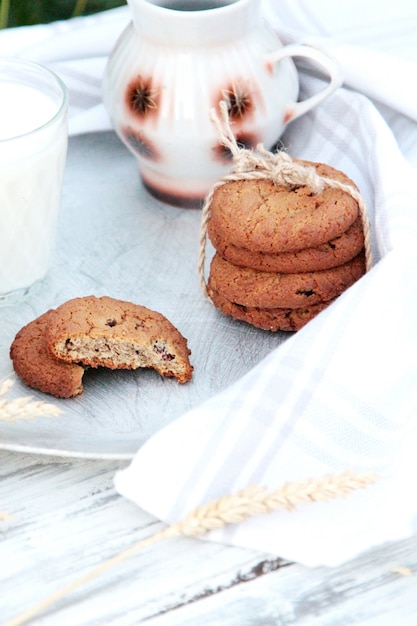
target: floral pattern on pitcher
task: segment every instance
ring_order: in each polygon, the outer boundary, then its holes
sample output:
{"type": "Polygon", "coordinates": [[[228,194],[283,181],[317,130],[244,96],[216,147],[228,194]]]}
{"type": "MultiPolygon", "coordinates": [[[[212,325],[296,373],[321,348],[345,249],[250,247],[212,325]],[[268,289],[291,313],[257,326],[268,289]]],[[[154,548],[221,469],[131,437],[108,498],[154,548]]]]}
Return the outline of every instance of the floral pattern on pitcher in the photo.
{"type": "Polygon", "coordinates": [[[232,127],[238,143],[249,149],[262,142],[268,150],[276,143],[289,122],[318,104],[338,87],[342,80],[338,66],[326,53],[308,46],[283,46],[276,34],[261,18],[259,0],[196,0],[192,2],[176,0],[128,0],[132,13],[132,21],[121,35],[108,60],[103,83],[103,100],[117,134],[136,158],[143,183],[150,193],[164,202],[183,207],[200,206],[212,185],[231,169],[231,155],[220,143],[210,116],[211,109],[217,110],[221,101],[226,102],[232,127]],[[305,101],[298,102],[298,74],[292,57],[302,56],[320,65],[330,79],[322,91],[305,101]]]}

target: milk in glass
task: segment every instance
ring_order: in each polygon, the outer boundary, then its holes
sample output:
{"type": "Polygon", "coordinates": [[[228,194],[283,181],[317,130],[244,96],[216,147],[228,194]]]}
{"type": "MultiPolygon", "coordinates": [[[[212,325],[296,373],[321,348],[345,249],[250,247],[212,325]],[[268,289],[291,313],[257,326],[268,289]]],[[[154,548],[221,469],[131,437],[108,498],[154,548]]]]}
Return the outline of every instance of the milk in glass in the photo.
{"type": "Polygon", "coordinates": [[[55,244],[57,220],[61,197],[62,181],[67,149],[66,100],[65,88],[57,77],[42,67],[24,62],[0,60],[0,303],[7,304],[29,292],[31,287],[45,277],[50,266],[55,244]],[[15,63],[22,63],[23,69],[14,67],[15,63]]]}

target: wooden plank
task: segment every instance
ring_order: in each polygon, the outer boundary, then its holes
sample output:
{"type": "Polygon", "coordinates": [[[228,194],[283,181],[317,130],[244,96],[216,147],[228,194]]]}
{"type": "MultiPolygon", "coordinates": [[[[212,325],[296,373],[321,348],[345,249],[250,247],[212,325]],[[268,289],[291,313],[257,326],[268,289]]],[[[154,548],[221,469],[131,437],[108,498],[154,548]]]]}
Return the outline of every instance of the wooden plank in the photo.
{"type": "MultiPolygon", "coordinates": [[[[380,548],[338,568],[309,568],[288,564],[267,554],[184,537],[154,545],[93,580],[53,605],[36,620],[36,626],[76,625],[81,626],[107,625],[134,626],[144,622],[149,626],[199,626],[203,624],[219,624],[223,626],[360,626],[415,626],[417,622],[417,538],[380,548]]],[[[0,624],[6,622],[140,539],[152,535],[164,526],[153,517],[119,496],[112,487],[114,474],[123,462],[60,459],[0,452],[0,510],[9,514],[11,518],[0,522],[0,624]]]]}
{"type": "MultiPolygon", "coordinates": [[[[113,475],[123,462],[54,459],[40,456],[27,456],[1,452],[0,457],[0,509],[10,515],[10,519],[1,523],[2,540],[0,544],[0,615],[2,620],[10,619],[71,582],[135,542],[160,530],[164,526],[148,514],[119,496],[113,488],[113,475]]],[[[256,552],[183,537],[157,544],[131,558],[54,605],[39,622],[48,626],[67,623],[79,626],[114,623],[130,626],[184,604],[255,577],[280,565],[280,560],[256,552]]]]}
{"type": "Polygon", "coordinates": [[[174,611],[167,616],[160,616],[146,622],[147,626],[199,626],[203,624],[218,624],[224,626],[326,626],[415,626],[417,622],[417,537],[370,551],[365,555],[337,568],[307,568],[293,564],[256,579],[249,584],[236,585],[220,593],[174,611]]]}

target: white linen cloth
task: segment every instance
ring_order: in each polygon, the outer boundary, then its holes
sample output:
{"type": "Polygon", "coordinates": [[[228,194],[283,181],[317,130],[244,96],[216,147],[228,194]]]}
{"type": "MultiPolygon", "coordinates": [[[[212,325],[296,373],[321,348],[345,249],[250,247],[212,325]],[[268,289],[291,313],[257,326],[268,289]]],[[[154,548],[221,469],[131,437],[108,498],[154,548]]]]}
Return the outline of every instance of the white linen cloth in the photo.
{"type": "MultiPolygon", "coordinates": [[[[417,530],[417,502],[413,491],[417,469],[417,192],[415,183],[417,160],[417,105],[415,83],[417,76],[417,6],[414,0],[398,0],[394,3],[372,0],[353,0],[344,4],[323,0],[264,0],[264,12],[285,42],[295,41],[323,46],[338,58],[346,75],[346,86],[316,109],[291,125],[283,139],[291,155],[329,163],[345,171],[359,186],[370,211],[376,263],[373,269],[317,318],[287,340],[241,380],[156,433],[137,453],[129,467],[115,475],[116,490],[167,523],[184,517],[193,507],[256,483],[273,489],[285,482],[346,470],[378,472],[380,479],[375,485],[344,500],[305,506],[292,513],[280,512],[254,518],[240,525],[210,533],[209,539],[255,548],[311,566],[336,565],[377,544],[409,536],[417,530]]],[[[4,31],[0,36],[0,54],[26,57],[48,65],[63,77],[70,90],[70,130],[72,134],[111,128],[101,103],[100,85],[107,54],[131,16],[125,7],[93,16],[48,25],[4,31]]],[[[317,79],[301,74],[303,96],[317,88],[317,79]]]]}

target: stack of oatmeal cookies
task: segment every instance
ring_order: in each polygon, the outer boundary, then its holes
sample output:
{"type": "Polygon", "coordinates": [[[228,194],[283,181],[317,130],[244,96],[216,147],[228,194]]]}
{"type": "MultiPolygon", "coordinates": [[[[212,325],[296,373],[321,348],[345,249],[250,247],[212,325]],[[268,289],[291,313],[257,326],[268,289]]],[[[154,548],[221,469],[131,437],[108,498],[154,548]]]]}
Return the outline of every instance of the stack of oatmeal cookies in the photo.
{"type": "MultiPolygon", "coordinates": [[[[215,189],[210,206],[210,217],[208,223],[208,235],[216,251],[211,263],[207,289],[212,302],[226,315],[265,330],[297,331],[333,301],[364,274],[366,270],[363,227],[358,202],[351,194],[338,188],[326,187],[319,193],[314,193],[308,185],[285,187],[276,185],[270,180],[258,179],[229,181],[215,189]]],[[[314,167],[319,176],[330,178],[355,187],[354,183],[343,173],[325,164],[297,161],[302,165],[314,167]]]]}

